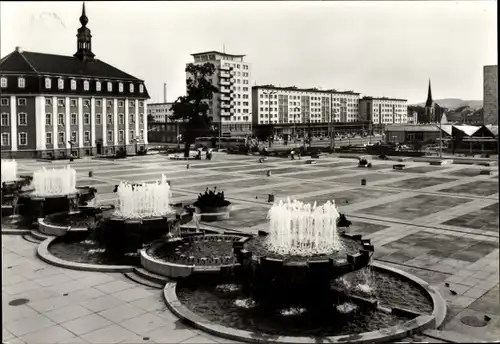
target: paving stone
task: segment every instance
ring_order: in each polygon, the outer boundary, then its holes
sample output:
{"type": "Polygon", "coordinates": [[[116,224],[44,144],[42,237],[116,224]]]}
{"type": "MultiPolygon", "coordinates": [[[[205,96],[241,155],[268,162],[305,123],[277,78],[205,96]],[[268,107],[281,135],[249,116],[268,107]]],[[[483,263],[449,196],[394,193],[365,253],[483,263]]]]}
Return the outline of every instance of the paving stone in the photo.
{"type": "Polygon", "coordinates": [[[31,332],[34,332],[56,324],[42,314],[37,314],[25,317],[16,321],[4,324],[5,328],[14,335],[18,337],[22,336],[31,332]]]}
{"type": "Polygon", "coordinates": [[[109,343],[117,343],[127,339],[135,334],[118,325],[114,324],[107,327],[93,331],[82,336],[82,338],[90,343],[102,344],[109,343]]]}
{"type": "Polygon", "coordinates": [[[147,336],[149,332],[160,327],[164,326],[164,320],[157,316],[150,313],[146,313],[133,318],[122,322],[120,325],[134,332],[139,335],[143,336],[147,336]]]}
{"type": "Polygon", "coordinates": [[[54,325],[56,326],[51,326],[28,334],[21,337],[23,341],[29,344],[35,344],[58,343],[62,341],[68,340],[74,336],[74,334],[59,325],[54,325]]]}
{"type": "Polygon", "coordinates": [[[45,316],[53,321],[58,324],[82,317],[88,315],[92,313],[90,310],[79,305],[68,305],[68,306],[60,308],[44,313],[45,316]]]}
{"type": "Polygon", "coordinates": [[[146,313],[146,311],[140,308],[129,303],[121,305],[101,311],[98,314],[118,324],[123,321],[128,319],[133,318],[139,315],[146,313]]]}
{"type": "Polygon", "coordinates": [[[146,291],[144,287],[136,287],[128,289],[113,294],[114,296],[115,297],[123,301],[128,302],[134,301],[140,299],[141,299],[152,296],[153,292],[147,290],[146,291]]]}
{"type": "Polygon", "coordinates": [[[79,336],[111,325],[112,323],[108,320],[101,316],[97,314],[90,314],[67,322],[61,323],[61,327],[62,326],[73,333],[79,336]]]}

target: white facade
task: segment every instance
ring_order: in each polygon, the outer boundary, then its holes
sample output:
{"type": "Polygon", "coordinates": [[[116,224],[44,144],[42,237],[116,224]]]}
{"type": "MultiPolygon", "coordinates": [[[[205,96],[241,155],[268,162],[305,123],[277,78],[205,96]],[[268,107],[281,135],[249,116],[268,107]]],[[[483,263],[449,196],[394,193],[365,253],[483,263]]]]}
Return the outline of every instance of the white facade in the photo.
{"type": "Polygon", "coordinates": [[[151,116],[154,121],[157,122],[161,123],[165,123],[170,120],[170,119],[173,114],[171,107],[173,103],[149,103],[148,105],[147,112],[148,116],[151,116]]]}
{"type": "Polygon", "coordinates": [[[214,51],[205,53],[191,54],[194,58],[194,64],[198,64],[211,63],[215,65],[216,71],[212,77],[212,84],[219,88],[219,93],[214,94],[213,98],[209,103],[209,110],[208,115],[214,123],[222,126],[221,134],[230,133],[234,136],[239,134],[242,135],[247,135],[251,133],[252,117],[251,111],[252,101],[252,91],[250,83],[251,77],[251,64],[243,60],[244,55],[233,55],[214,51]]]}
{"type": "Polygon", "coordinates": [[[353,122],[359,119],[358,113],[359,93],[351,92],[341,92],[333,90],[303,89],[292,87],[254,86],[252,93],[253,105],[252,103],[253,124],[260,124],[313,123],[346,122],[353,122]]]}
{"type": "Polygon", "coordinates": [[[370,120],[375,124],[389,124],[408,123],[408,117],[407,100],[403,99],[385,98],[364,97],[359,101],[360,113],[360,118],[363,120],[370,120]]]}

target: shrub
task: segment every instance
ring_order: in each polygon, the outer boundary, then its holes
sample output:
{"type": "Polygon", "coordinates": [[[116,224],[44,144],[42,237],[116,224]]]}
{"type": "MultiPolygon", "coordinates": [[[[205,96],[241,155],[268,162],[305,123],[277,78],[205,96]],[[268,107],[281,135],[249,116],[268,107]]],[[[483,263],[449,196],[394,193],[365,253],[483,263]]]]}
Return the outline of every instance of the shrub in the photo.
{"type": "Polygon", "coordinates": [[[224,192],[216,192],[216,187],[211,191],[208,187],[203,194],[200,193],[196,201],[193,205],[200,208],[207,207],[222,207],[227,206],[231,203],[225,199],[224,192]]]}

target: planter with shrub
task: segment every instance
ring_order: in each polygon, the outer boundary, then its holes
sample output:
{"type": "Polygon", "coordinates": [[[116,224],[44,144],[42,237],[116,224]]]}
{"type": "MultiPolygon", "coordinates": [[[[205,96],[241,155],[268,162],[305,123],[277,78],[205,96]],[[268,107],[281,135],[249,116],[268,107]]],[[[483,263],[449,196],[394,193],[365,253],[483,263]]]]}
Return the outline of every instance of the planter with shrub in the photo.
{"type": "Polygon", "coordinates": [[[204,193],[199,195],[197,199],[193,205],[195,208],[195,214],[202,214],[200,216],[202,221],[218,221],[228,219],[230,214],[231,206],[231,202],[225,200],[224,192],[217,192],[216,187],[212,190],[206,189],[204,193]]]}

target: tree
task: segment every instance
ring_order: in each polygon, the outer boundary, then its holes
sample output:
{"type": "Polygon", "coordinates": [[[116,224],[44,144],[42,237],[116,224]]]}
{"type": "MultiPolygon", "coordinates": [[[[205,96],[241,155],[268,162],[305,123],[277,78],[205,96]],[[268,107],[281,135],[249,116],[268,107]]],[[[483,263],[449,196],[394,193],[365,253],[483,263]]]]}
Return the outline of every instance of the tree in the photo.
{"type": "Polygon", "coordinates": [[[212,85],[210,78],[215,73],[216,69],[214,65],[210,63],[206,63],[202,65],[196,65],[192,63],[187,65],[185,70],[189,76],[186,81],[187,83],[187,94],[178,98],[172,105],[173,119],[181,120],[186,123],[185,129],[183,133],[183,137],[185,144],[185,149],[184,153],[185,157],[189,156],[190,147],[195,141],[196,137],[206,136],[210,129],[210,121],[207,114],[209,108],[207,101],[211,101],[213,94],[219,92],[218,88],[212,85]]]}

